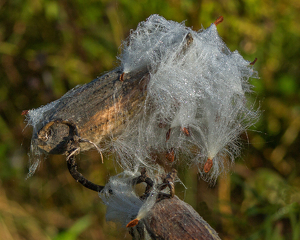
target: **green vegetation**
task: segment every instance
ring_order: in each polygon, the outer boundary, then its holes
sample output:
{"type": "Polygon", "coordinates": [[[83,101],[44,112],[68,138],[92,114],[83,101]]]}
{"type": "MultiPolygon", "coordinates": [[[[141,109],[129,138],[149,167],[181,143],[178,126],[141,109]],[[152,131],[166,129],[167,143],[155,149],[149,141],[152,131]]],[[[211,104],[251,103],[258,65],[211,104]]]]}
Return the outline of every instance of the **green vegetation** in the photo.
{"type": "MultiPolygon", "coordinates": [[[[196,30],[210,25],[220,15],[224,15],[224,22],[218,26],[219,33],[232,51],[236,49],[248,60],[259,59],[255,65],[261,78],[253,80],[255,93],[253,98],[263,111],[262,116],[256,128],[244,136],[245,147],[242,158],[238,160],[232,172],[218,180],[217,186],[211,187],[197,177],[197,173],[183,168],[179,173],[188,190],[178,185],[177,194],[196,209],[219,233],[222,239],[276,240],[287,239],[300,240],[300,136],[300,93],[299,88],[300,64],[300,5],[298,0],[260,1],[256,0],[248,1],[145,0],[93,1],[76,0],[70,1],[37,0],[15,1],[0,1],[0,166],[0,239],[8,240],[35,239],[39,240],[104,239],[131,239],[129,234],[110,223],[105,223],[105,208],[97,194],[86,189],[74,181],[68,172],[63,156],[52,156],[45,159],[35,175],[29,179],[25,180],[28,169],[28,156],[31,134],[31,128],[25,128],[24,117],[20,114],[24,110],[38,107],[58,98],[74,86],[89,82],[106,71],[112,70],[118,63],[115,56],[120,52],[120,44],[138,24],[152,14],[156,13],[179,22],[186,20],[186,25],[191,26],[196,30]]],[[[81,171],[90,179],[100,184],[104,184],[110,175],[114,175],[116,166],[107,158],[102,165],[99,155],[95,152],[82,154],[79,162],[81,171]]]]}

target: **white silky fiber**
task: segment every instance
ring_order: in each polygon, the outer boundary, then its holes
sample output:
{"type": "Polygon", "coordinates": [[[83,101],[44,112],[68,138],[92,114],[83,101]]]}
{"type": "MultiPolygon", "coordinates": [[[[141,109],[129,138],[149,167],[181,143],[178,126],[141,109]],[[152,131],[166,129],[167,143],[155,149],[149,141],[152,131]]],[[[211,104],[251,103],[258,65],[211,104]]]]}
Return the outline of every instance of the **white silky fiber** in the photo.
{"type": "Polygon", "coordinates": [[[190,166],[197,166],[203,179],[214,182],[222,171],[226,171],[240,153],[241,145],[239,141],[239,136],[257,121],[259,113],[247,99],[252,87],[249,83],[249,77],[257,77],[257,73],[250,64],[250,61],[245,60],[237,51],[231,52],[219,36],[215,24],[196,32],[181,23],[174,22],[157,15],[152,15],[145,22],[141,22],[136,29],[123,44],[123,51],[119,58],[125,74],[136,69],[148,67],[150,74],[150,80],[147,87],[147,96],[143,109],[139,115],[129,123],[127,130],[112,143],[120,157],[119,162],[125,168],[133,168],[139,165],[155,170],[157,165],[152,153],[166,153],[172,149],[176,155],[175,161],[184,161],[190,166]],[[211,167],[207,165],[208,160],[212,162],[211,167]]]}

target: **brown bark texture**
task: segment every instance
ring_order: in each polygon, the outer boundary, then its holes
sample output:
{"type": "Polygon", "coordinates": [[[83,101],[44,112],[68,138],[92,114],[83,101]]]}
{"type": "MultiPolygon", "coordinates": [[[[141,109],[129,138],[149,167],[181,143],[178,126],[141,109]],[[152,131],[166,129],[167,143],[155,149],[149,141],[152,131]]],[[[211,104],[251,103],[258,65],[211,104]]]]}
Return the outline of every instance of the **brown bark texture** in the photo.
{"type": "MultiPolygon", "coordinates": [[[[72,89],[58,100],[54,102],[53,107],[46,111],[41,113],[40,121],[34,127],[35,131],[32,137],[32,143],[33,147],[47,154],[67,154],[76,148],[82,151],[89,150],[108,138],[117,135],[121,132],[125,122],[135,115],[140,108],[140,103],[142,103],[146,95],[145,90],[148,79],[148,70],[145,69],[122,75],[122,81],[119,80],[122,74],[119,68],[112,71],[98,78],[87,84],[72,89]]],[[[31,117],[30,110],[28,116],[31,117]]]]}
{"type": "MultiPolygon", "coordinates": [[[[141,225],[143,225],[149,235],[151,239],[160,240],[184,240],[220,240],[217,233],[190,205],[181,200],[176,196],[172,197],[174,198],[169,198],[158,201],[150,211],[145,218],[142,219],[137,227],[143,228],[141,225]]],[[[143,239],[139,236],[132,239],[143,239]]]]}

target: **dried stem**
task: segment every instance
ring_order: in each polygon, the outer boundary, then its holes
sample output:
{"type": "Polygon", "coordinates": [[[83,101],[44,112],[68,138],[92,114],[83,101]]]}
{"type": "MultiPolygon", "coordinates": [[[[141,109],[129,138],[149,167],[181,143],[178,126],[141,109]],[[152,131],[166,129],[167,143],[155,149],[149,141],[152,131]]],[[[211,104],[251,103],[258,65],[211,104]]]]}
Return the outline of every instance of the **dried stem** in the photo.
{"type": "Polygon", "coordinates": [[[94,191],[99,192],[105,187],[100,185],[95,184],[88,180],[79,172],[78,172],[77,168],[77,164],[75,161],[75,155],[73,155],[67,158],[67,165],[70,173],[75,180],[80,183],[85,187],[89,189],[94,191]]]}

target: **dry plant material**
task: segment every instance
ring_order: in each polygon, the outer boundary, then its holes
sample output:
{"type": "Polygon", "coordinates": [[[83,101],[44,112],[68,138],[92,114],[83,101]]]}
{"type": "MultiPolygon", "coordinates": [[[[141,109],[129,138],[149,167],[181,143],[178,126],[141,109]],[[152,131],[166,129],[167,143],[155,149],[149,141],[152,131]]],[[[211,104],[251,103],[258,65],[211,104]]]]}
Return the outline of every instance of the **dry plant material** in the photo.
{"type": "Polygon", "coordinates": [[[137,225],[139,221],[139,219],[135,219],[131,221],[126,225],[127,229],[129,227],[133,227],[137,225]]]}
{"type": "Polygon", "coordinates": [[[184,136],[190,136],[190,132],[188,128],[184,127],[181,127],[181,131],[186,135],[184,136]]]}
{"type": "MultiPolygon", "coordinates": [[[[234,163],[235,158],[240,154],[239,136],[257,121],[259,113],[246,99],[253,90],[248,78],[257,78],[257,72],[252,68],[257,59],[252,62],[246,60],[236,51],[231,52],[218,34],[216,26],[223,21],[222,15],[206,29],[195,31],[181,23],[169,21],[158,15],[152,15],[145,21],[140,23],[123,44],[119,68],[88,84],[72,89],[61,98],[43,107],[23,112],[29,125],[33,127],[31,150],[33,156],[28,176],[32,176],[40,161],[38,157],[42,154],[65,154],[71,175],[87,188],[100,191],[99,195],[107,206],[106,220],[119,222],[125,227],[138,227],[142,221],[147,226],[158,213],[152,214],[157,206],[166,198],[171,198],[176,205],[174,182],[177,172],[173,171],[164,178],[167,171],[152,158],[156,154],[165,154],[165,158],[173,164],[176,152],[184,153],[184,158],[178,159],[190,167],[197,166],[201,177],[205,180],[214,183],[219,175],[230,165],[222,159],[228,159],[228,163],[234,163]],[[75,155],[92,148],[98,149],[103,162],[102,152],[108,151],[115,153],[117,161],[124,171],[110,178],[104,188],[85,179],[77,170],[75,155]],[[147,186],[143,196],[138,196],[132,185],[144,182],[147,186]],[[146,169],[140,174],[140,169],[146,169]]],[[[208,239],[219,239],[204,223],[208,239]]],[[[167,217],[162,227],[156,225],[156,230],[163,231],[165,226],[171,222],[167,217]]],[[[190,211],[186,211],[180,218],[179,223],[184,217],[191,218],[190,211]]],[[[163,215],[177,218],[177,214],[167,212],[163,215]]],[[[170,231],[168,230],[161,239],[167,239],[170,231]]],[[[196,216],[198,222],[203,221],[196,216]]]]}
{"type": "Polygon", "coordinates": [[[196,32],[180,23],[169,21],[158,15],[152,15],[145,22],[141,22],[128,38],[123,45],[123,52],[119,57],[123,71],[127,73],[146,66],[149,70],[150,78],[147,88],[147,95],[143,110],[139,116],[138,121],[133,122],[128,129],[114,142],[120,157],[122,166],[133,166],[140,165],[155,170],[156,166],[151,164],[147,159],[151,159],[151,151],[157,152],[173,148],[175,152],[178,150],[186,155],[185,161],[191,166],[197,166],[203,179],[214,183],[218,176],[231,164],[224,164],[224,157],[232,164],[240,152],[239,136],[256,122],[259,114],[247,100],[252,87],[248,81],[250,77],[257,77],[257,73],[248,62],[236,51],[231,52],[219,36],[216,26],[224,20],[220,17],[209,27],[196,32]],[[206,165],[209,175],[200,166],[206,165]],[[189,137],[184,139],[180,132],[189,137]],[[160,123],[164,118],[164,126],[160,123]],[[165,126],[169,126],[166,133],[165,126]],[[198,152],[193,151],[198,148],[198,152]]]}
{"type": "Polygon", "coordinates": [[[104,186],[98,185],[88,180],[77,170],[77,166],[74,155],[71,156],[67,158],[67,165],[70,173],[71,175],[74,179],[85,187],[91,190],[98,192],[102,191],[104,188],[104,186]]]}
{"type": "Polygon", "coordinates": [[[254,65],[256,63],[257,59],[256,57],[250,64],[250,65],[254,65]]]}
{"type": "Polygon", "coordinates": [[[168,150],[166,154],[166,158],[169,162],[173,163],[175,158],[175,153],[174,148],[172,148],[168,150]]]}
{"type": "Polygon", "coordinates": [[[123,72],[120,76],[120,81],[123,82],[124,81],[124,77],[125,73],[123,72]]]}
{"type": "Polygon", "coordinates": [[[203,169],[205,173],[208,173],[211,169],[213,165],[213,163],[212,159],[207,159],[207,162],[205,164],[203,169]]]}
{"type": "Polygon", "coordinates": [[[177,170],[172,170],[165,178],[163,172],[159,173],[155,179],[150,179],[146,173],[146,169],[142,169],[141,174],[137,172],[131,172],[125,171],[115,176],[111,177],[103,189],[99,194],[100,197],[107,206],[107,210],[106,217],[107,221],[112,221],[120,223],[124,226],[129,227],[133,227],[138,224],[139,220],[143,219],[149,212],[157,201],[168,198],[174,197],[175,191],[173,183],[177,175],[177,170]],[[139,197],[137,194],[133,185],[144,182],[148,185],[143,196],[139,197]],[[161,191],[168,187],[170,191],[170,194],[161,191]]]}
{"type": "MultiPolygon", "coordinates": [[[[239,136],[257,121],[259,113],[246,99],[253,90],[249,82],[249,77],[257,77],[257,73],[253,68],[254,62],[247,61],[236,51],[230,51],[218,34],[216,26],[223,21],[223,16],[219,18],[207,28],[196,31],[182,23],[167,20],[159,15],[152,15],[147,20],[140,23],[123,44],[119,68],[102,77],[100,81],[96,80],[86,85],[72,90],[60,99],[36,110],[29,110],[26,116],[29,125],[33,125],[32,152],[38,155],[42,152],[50,154],[66,154],[71,149],[75,149],[74,155],[95,147],[101,154],[107,151],[115,153],[117,162],[124,170],[133,172],[144,167],[153,178],[161,168],[152,158],[152,153],[162,153],[172,149],[176,152],[183,153],[185,157],[179,160],[190,167],[198,166],[201,178],[214,184],[218,176],[230,165],[222,160],[227,158],[229,163],[234,163],[235,158],[240,154],[239,136]],[[77,130],[77,134],[72,134],[72,127],[65,122],[72,122],[77,130]],[[127,80],[123,82],[125,74],[127,80]],[[206,165],[205,169],[199,166],[206,165]]],[[[33,161],[30,172],[33,173],[40,161],[33,161]]],[[[172,161],[172,154],[166,158],[172,161]]]]}
{"type": "Polygon", "coordinates": [[[21,114],[23,116],[28,114],[29,110],[23,110],[21,114]]]}
{"type": "Polygon", "coordinates": [[[219,19],[218,17],[214,23],[216,26],[221,23],[223,22],[223,16],[220,16],[219,19]]]}
{"type": "Polygon", "coordinates": [[[167,142],[170,138],[171,134],[171,129],[170,127],[166,134],[166,140],[167,142]]]}

